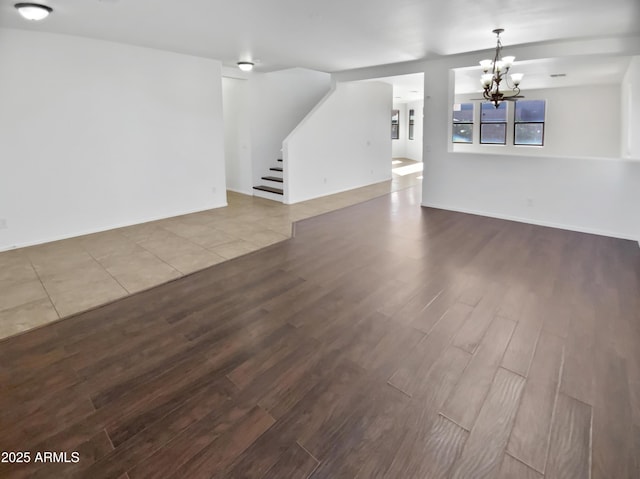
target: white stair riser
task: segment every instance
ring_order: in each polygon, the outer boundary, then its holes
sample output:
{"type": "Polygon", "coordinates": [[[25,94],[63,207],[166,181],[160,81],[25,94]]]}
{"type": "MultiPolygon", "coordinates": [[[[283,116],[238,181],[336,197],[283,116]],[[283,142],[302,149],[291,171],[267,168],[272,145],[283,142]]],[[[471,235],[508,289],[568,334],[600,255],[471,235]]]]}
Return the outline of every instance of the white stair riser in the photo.
{"type": "Polygon", "coordinates": [[[279,182],[271,180],[263,179],[261,179],[259,183],[265,186],[268,186],[276,188],[283,189],[283,182],[279,182]]]}
{"type": "Polygon", "coordinates": [[[283,195],[281,195],[265,191],[257,190],[254,189],[253,192],[254,196],[276,201],[282,203],[283,201],[283,195]]]}

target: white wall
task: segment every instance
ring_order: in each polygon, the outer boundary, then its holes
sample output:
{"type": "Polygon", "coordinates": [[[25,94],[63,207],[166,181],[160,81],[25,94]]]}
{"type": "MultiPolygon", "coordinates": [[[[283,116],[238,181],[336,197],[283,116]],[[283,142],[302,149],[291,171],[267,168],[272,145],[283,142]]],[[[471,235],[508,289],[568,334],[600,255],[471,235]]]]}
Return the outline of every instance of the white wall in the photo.
{"type": "Polygon", "coordinates": [[[400,138],[397,140],[392,140],[392,154],[394,158],[407,158],[412,160],[421,162],[423,146],[422,141],[423,131],[423,122],[422,118],[423,112],[423,101],[415,101],[404,103],[393,103],[393,109],[400,109],[400,138]],[[414,140],[408,139],[409,131],[409,125],[408,118],[410,109],[414,109],[414,140]]]}
{"type": "Polygon", "coordinates": [[[392,86],[386,83],[372,82],[337,83],[334,89],[305,119],[289,136],[284,143],[285,183],[289,186],[285,202],[294,203],[390,179],[391,175],[390,164],[392,149],[390,137],[390,111],[392,107],[392,86]]]}
{"type": "Polygon", "coordinates": [[[470,153],[503,154],[537,156],[596,157],[613,158],[620,157],[620,85],[581,86],[522,91],[526,100],[545,100],[546,117],[544,136],[544,146],[513,146],[513,135],[514,103],[508,103],[507,145],[480,145],[480,101],[472,101],[478,94],[455,95],[455,103],[471,102],[475,104],[474,113],[474,144],[451,144],[452,151],[470,153]]]}
{"type": "MultiPolygon", "coordinates": [[[[426,94],[430,97],[425,103],[425,143],[429,145],[430,152],[425,147],[425,168],[423,184],[423,205],[521,221],[629,239],[638,238],[633,219],[637,214],[637,205],[640,200],[640,162],[626,161],[620,158],[598,159],[576,155],[572,157],[517,155],[495,155],[450,152],[450,110],[454,100],[452,74],[448,62],[436,62],[426,67],[425,82],[426,94]]],[[[583,151],[581,143],[567,141],[566,151],[583,151]]]]}
{"type": "MultiPolygon", "coordinates": [[[[424,156],[423,205],[472,212],[489,216],[501,217],[624,238],[640,239],[640,222],[638,212],[640,201],[640,162],[621,158],[599,159],[576,157],[543,157],[523,154],[491,155],[472,153],[458,153],[450,151],[450,109],[454,101],[452,69],[476,65],[478,60],[493,54],[491,50],[431,60],[361,69],[333,74],[336,81],[351,81],[425,71],[424,141],[424,156]],[[528,206],[528,199],[532,199],[532,206],[528,206]]],[[[523,61],[552,57],[563,58],[609,55],[640,55],[640,37],[633,37],[580,40],[510,47],[508,53],[523,61]]],[[[634,89],[632,110],[638,112],[634,89]]]]}
{"type": "Polygon", "coordinates": [[[332,77],[326,73],[300,68],[294,68],[270,73],[252,74],[250,81],[251,142],[254,186],[260,183],[260,177],[268,173],[268,168],[275,165],[278,158],[282,158],[282,143],[285,138],[307,114],[329,91],[332,77]]]}
{"type": "Polygon", "coordinates": [[[249,81],[245,79],[222,77],[224,124],[225,168],[227,189],[246,194],[252,195],[253,177],[253,169],[251,157],[251,123],[249,99],[249,81]]]}
{"type": "MultiPolygon", "coordinates": [[[[640,164],[640,120],[640,56],[635,56],[632,59],[622,82],[621,89],[621,124],[622,126],[621,143],[622,157],[634,160],[640,164]]],[[[636,237],[640,244],[640,192],[636,200],[635,215],[634,213],[636,237]]],[[[636,183],[636,189],[639,190],[638,183],[636,183]]]]}
{"type": "MultiPolygon", "coordinates": [[[[628,158],[640,159],[640,60],[640,56],[635,56],[631,61],[626,73],[622,82],[621,115],[622,132],[621,145],[622,153],[623,157],[628,158]]],[[[640,226],[639,228],[639,238],[640,236],[640,226]]]]}
{"type": "Polygon", "coordinates": [[[401,103],[393,102],[392,109],[399,110],[399,139],[392,139],[392,158],[406,158],[407,152],[407,137],[408,133],[407,108],[405,103],[401,103]]]}
{"type": "Polygon", "coordinates": [[[226,205],[225,190],[220,65],[217,61],[77,37],[4,29],[0,29],[0,143],[0,219],[5,219],[8,228],[0,230],[0,250],[226,205]]]}

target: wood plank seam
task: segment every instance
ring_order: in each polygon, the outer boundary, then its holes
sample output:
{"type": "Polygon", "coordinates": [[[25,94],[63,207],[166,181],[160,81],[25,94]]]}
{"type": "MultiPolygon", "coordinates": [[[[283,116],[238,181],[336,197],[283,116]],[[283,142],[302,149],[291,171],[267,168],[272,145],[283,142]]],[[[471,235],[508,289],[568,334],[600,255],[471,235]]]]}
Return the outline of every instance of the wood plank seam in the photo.
{"type": "Polygon", "coordinates": [[[386,380],[386,385],[389,386],[395,390],[398,391],[409,398],[413,398],[413,395],[410,393],[401,389],[393,384],[391,381],[391,378],[390,378],[386,380]]]}
{"type": "MultiPolygon", "coordinates": [[[[423,307],[418,314],[418,315],[422,313],[429,308],[434,301],[436,301],[445,290],[443,287],[428,303],[428,304],[423,307]]],[[[437,322],[430,328],[428,332],[424,333],[427,335],[433,330],[436,325],[442,318],[446,312],[445,312],[437,322]]],[[[420,329],[413,326],[415,330],[416,329],[420,329]]]]}
{"type": "Polygon", "coordinates": [[[503,365],[500,365],[500,367],[521,377],[525,379],[527,379],[527,377],[522,374],[518,372],[513,370],[513,369],[503,365]]]}
{"type": "Polygon", "coordinates": [[[439,411],[438,414],[447,420],[451,422],[462,429],[468,432],[470,432],[470,430],[457,423],[456,421],[449,417],[445,414],[443,412],[439,411]]]}
{"type": "MultiPolygon", "coordinates": [[[[499,318],[514,324],[514,326],[504,349],[498,361],[496,361],[497,366],[493,374],[489,383],[489,386],[484,393],[480,405],[480,409],[478,409],[476,416],[468,428],[460,424],[451,418],[443,414],[442,415],[464,429],[470,432],[476,421],[480,410],[485,401],[488,396],[497,374],[500,368],[502,368],[501,364],[508,348],[508,345],[513,337],[517,325],[518,324],[511,320],[506,318],[499,318]]],[[[464,369],[459,379],[459,383],[462,379],[466,371],[472,364],[474,359],[480,348],[477,346],[475,350],[464,369]]],[[[495,316],[489,324],[489,325],[483,334],[483,336],[478,345],[480,345],[484,339],[484,337],[492,327],[493,323],[499,317],[495,316]]],[[[452,344],[454,335],[453,336],[450,345],[465,352],[467,351],[452,344]]],[[[454,394],[458,385],[457,384],[451,394],[454,394]]],[[[469,320],[468,317],[464,324],[469,320]]],[[[518,400],[521,401],[522,397],[518,400]]]]}
{"type": "MultiPolygon", "coordinates": [[[[560,359],[560,365],[557,372],[556,383],[553,402],[552,412],[547,433],[547,443],[542,470],[524,459],[519,457],[507,447],[506,453],[520,462],[526,465],[533,470],[538,472],[543,475],[544,475],[549,452],[552,429],[555,419],[558,396],[560,389],[565,357],[564,352],[565,351],[564,338],[554,333],[546,331],[545,333],[555,337],[562,341],[562,349],[560,359]]],[[[533,365],[542,336],[540,333],[536,341],[536,346],[532,356],[532,360],[530,364],[529,371],[533,365]]],[[[519,401],[523,401],[525,395],[524,393],[519,401]]],[[[505,369],[509,370],[511,369],[501,366],[505,369]]],[[[522,376],[516,372],[513,373],[522,376]]],[[[525,382],[525,390],[527,384],[525,382]]]]}
{"type": "MultiPolygon", "coordinates": [[[[554,422],[556,418],[557,409],[558,397],[560,393],[561,383],[563,375],[564,370],[565,354],[565,345],[563,340],[562,354],[560,367],[558,373],[558,377],[555,395],[553,410],[549,427],[547,438],[547,445],[544,466],[542,471],[537,471],[544,475],[549,454],[549,450],[551,446],[551,439],[552,429],[554,422]]],[[[588,448],[591,450],[591,447],[588,448]]]]}
{"type": "Polygon", "coordinates": [[[591,479],[593,472],[593,415],[593,408],[591,408],[591,417],[589,431],[589,457],[588,464],[589,470],[588,468],[589,475],[587,479],[591,479]]]}
{"type": "Polygon", "coordinates": [[[537,472],[540,473],[540,471],[538,471],[526,462],[520,459],[516,456],[512,454],[507,450],[505,450],[505,454],[516,461],[537,472]]]}
{"type": "Polygon", "coordinates": [[[315,469],[316,469],[320,466],[321,462],[318,458],[313,455],[298,439],[294,442],[302,449],[312,458],[316,461],[317,465],[316,468],[309,474],[309,478],[315,471],[315,469]]]}

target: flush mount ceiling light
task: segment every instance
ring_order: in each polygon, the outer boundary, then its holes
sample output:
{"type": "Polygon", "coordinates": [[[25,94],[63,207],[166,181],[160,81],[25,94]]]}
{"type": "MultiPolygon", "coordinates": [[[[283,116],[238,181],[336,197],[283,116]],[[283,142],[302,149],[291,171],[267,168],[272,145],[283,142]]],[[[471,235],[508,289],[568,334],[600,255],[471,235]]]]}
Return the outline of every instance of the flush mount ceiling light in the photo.
{"type": "Polygon", "coordinates": [[[493,60],[487,59],[479,62],[484,72],[480,80],[484,90],[483,95],[484,99],[493,103],[496,109],[502,101],[516,101],[517,98],[521,98],[519,85],[524,74],[516,73],[508,75],[510,69],[515,59],[514,55],[502,57],[502,45],[500,39],[500,34],[504,32],[504,29],[496,29],[492,31],[497,35],[497,43],[495,53],[493,60]],[[504,81],[503,85],[500,84],[504,81]]]}
{"type": "Polygon", "coordinates": [[[254,63],[246,61],[241,61],[237,62],[237,66],[238,66],[240,70],[247,72],[252,70],[254,66],[254,63]]]}
{"type": "Polygon", "coordinates": [[[15,7],[23,18],[33,21],[39,21],[44,19],[49,16],[53,9],[47,6],[39,4],[33,3],[16,3],[15,7]]]}

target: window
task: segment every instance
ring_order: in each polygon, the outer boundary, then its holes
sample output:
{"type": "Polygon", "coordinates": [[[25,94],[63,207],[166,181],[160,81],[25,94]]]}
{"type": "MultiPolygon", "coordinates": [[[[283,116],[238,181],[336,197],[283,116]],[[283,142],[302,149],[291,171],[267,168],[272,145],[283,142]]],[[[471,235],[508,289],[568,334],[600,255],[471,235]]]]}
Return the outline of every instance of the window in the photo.
{"type": "Polygon", "coordinates": [[[507,106],[505,102],[501,102],[496,109],[493,103],[481,103],[480,144],[506,144],[507,110],[507,106]]]}
{"type": "Polygon", "coordinates": [[[392,110],[391,119],[391,139],[399,139],[399,110],[392,110]]]}
{"type": "Polygon", "coordinates": [[[473,109],[473,103],[462,103],[460,104],[454,104],[453,109],[452,142],[455,143],[473,143],[473,118],[474,114],[473,109]]]}
{"type": "Polygon", "coordinates": [[[409,111],[408,128],[408,139],[413,141],[414,137],[414,109],[410,109],[409,111]]]}
{"type": "Polygon", "coordinates": [[[542,146],[544,137],[545,107],[545,100],[520,100],[516,102],[515,109],[514,136],[514,145],[542,146]]]}

